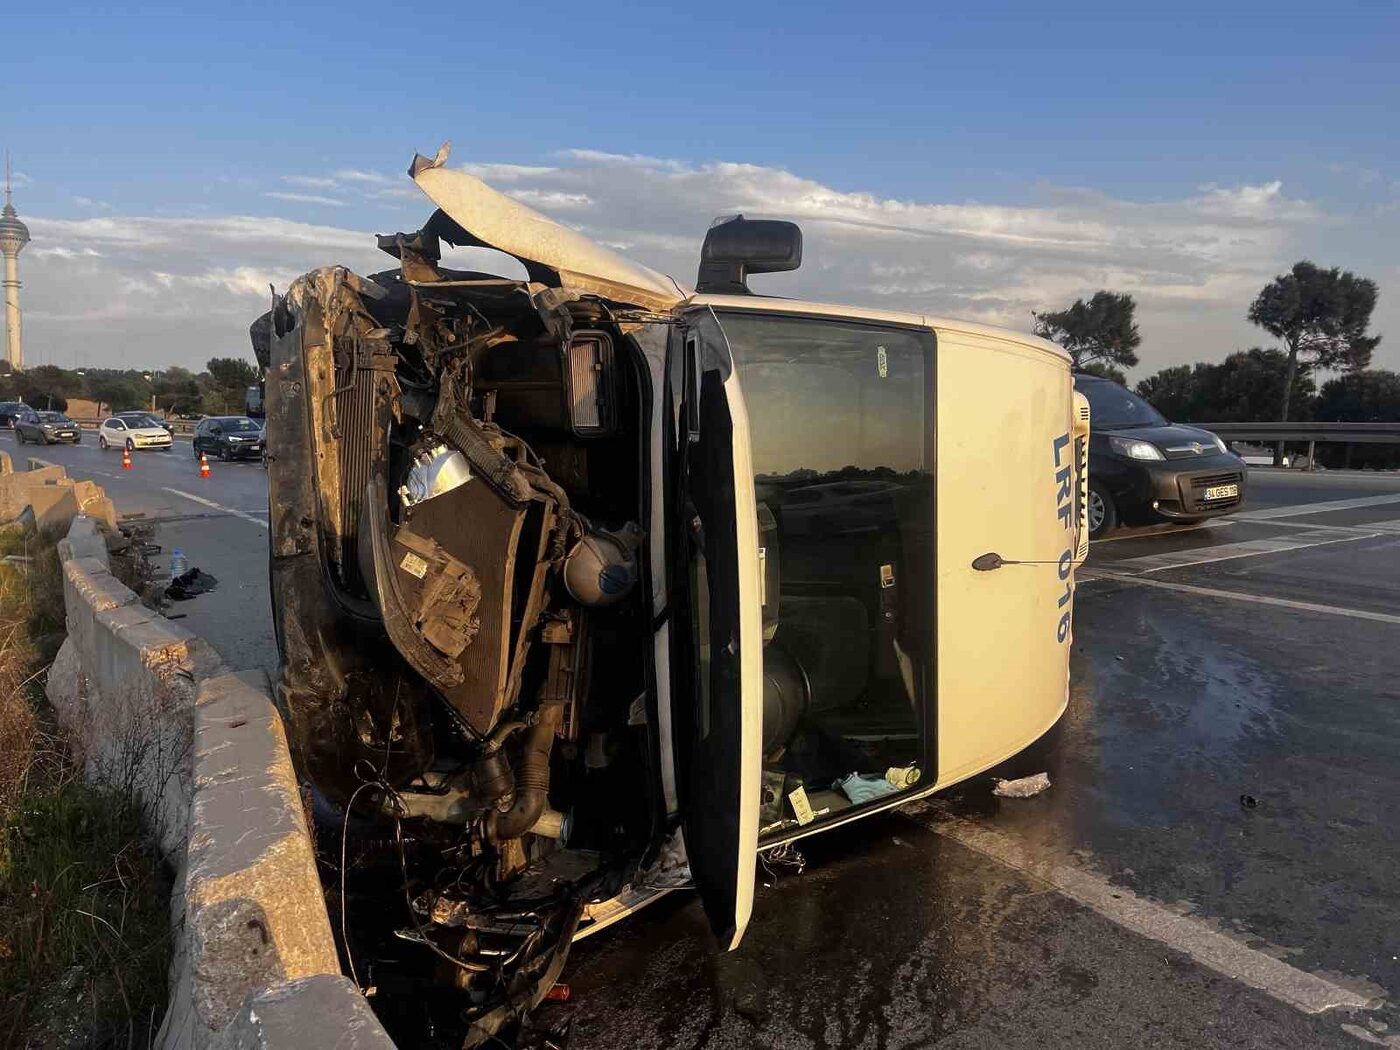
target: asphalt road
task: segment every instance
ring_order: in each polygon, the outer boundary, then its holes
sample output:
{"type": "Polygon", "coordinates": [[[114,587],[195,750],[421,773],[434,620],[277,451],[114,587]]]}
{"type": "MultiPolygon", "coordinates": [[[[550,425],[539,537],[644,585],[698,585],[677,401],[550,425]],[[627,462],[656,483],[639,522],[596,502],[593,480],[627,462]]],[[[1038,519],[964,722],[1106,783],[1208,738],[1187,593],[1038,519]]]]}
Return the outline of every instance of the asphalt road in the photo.
{"type": "Polygon", "coordinates": [[[90,479],[102,485],[115,503],[119,517],[141,516],[158,524],[155,541],[163,547],[162,555],[152,560],[165,570],[175,547],[184,550],[188,565],[212,574],[220,582],[215,590],[171,607],[168,614],[181,617],[180,624],[211,642],[231,667],[238,669],[263,668],[275,673],[277,661],[268,590],[267,473],[258,462],[211,463],[211,478],[202,479],[188,439],[177,439],[172,451],[137,451],[130,471],[122,470],[120,450],[100,451],[92,433],[85,433],[82,445],[14,446],[12,434],[0,438],[0,446],[10,452],[20,470],[25,457],[33,456],[64,465],[71,477],[90,479]]]}
{"type": "MultiPolygon", "coordinates": [[[[1253,471],[1246,513],[1204,528],[1124,535],[1094,545],[1077,594],[1070,712],[1035,764],[1049,772],[1053,788],[1033,800],[997,800],[984,777],[927,804],[800,842],[805,871],[777,867],[757,890],[754,921],[737,952],[718,954],[693,895],[681,893],[576,946],[565,974],[574,1001],[548,1010],[574,1017],[574,1050],[602,1047],[1312,1047],[1400,1046],[1400,900],[1400,632],[1400,475],[1253,471]]],[[[131,473],[90,445],[37,452],[103,484],[124,512],[159,518],[160,541],[221,578],[220,588],[178,609],[238,667],[275,662],[267,610],[265,479],[259,466],[214,464],[214,478],[201,482],[185,445],[170,453],[141,453],[131,473]]]]}
{"type": "Polygon", "coordinates": [[[1095,543],[1077,598],[1070,710],[1039,764],[1054,786],[1033,800],[997,800],[984,777],[924,806],[798,843],[808,865],[800,875],[779,868],[758,890],[753,923],[736,953],[718,954],[694,898],[680,894],[575,947],[566,976],[574,991],[574,1049],[599,1047],[1315,1047],[1400,1046],[1400,1015],[1390,1001],[1400,981],[1400,661],[1400,476],[1255,472],[1251,473],[1250,513],[1358,499],[1390,501],[1314,514],[1303,513],[1095,543]]]}

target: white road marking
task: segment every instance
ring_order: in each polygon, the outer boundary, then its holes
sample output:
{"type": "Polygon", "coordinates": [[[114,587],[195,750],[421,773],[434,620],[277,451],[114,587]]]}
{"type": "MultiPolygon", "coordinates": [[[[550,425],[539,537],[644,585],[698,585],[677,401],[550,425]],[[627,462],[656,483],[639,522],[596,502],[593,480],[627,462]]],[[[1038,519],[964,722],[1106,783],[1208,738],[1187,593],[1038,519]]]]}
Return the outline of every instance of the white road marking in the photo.
{"type": "Polygon", "coordinates": [[[199,504],[209,507],[250,522],[264,529],[270,529],[269,523],[258,518],[249,513],[228,507],[203,497],[170,487],[162,487],[163,490],[199,504]]]}
{"type": "Polygon", "coordinates": [[[1288,538],[1280,537],[1263,538],[1190,550],[1167,552],[1113,562],[1100,569],[1092,567],[1080,578],[1093,579],[1098,572],[1120,572],[1128,570],[1135,574],[1146,573],[1281,552],[1298,550],[1341,542],[1353,542],[1368,538],[1378,538],[1382,533],[1373,530],[1355,533],[1348,531],[1339,536],[1340,529],[1320,527],[1313,530],[1300,533],[1288,538]]]}
{"type": "Polygon", "coordinates": [[[1210,528],[1220,528],[1235,524],[1231,519],[1213,519],[1208,521],[1189,524],[1171,524],[1129,529],[1091,541],[1091,546],[1126,539],[1136,539],[1149,538],[1164,535],[1175,535],[1210,528]]]}
{"type": "Polygon", "coordinates": [[[1308,504],[1291,505],[1243,511],[1231,516],[1236,520],[1253,521],[1266,521],[1282,518],[1303,516],[1345,510],[1387,505],[1400,503],[1400,494],[1392,494],[1321,502],[1308,504]]]}
{"type": "Polygon", "coordinates": [[[1257,523],[1262,527],[1272,528],[1313,529],[1323,528],[1334,531],[1370,534],[1379,533],[1400,533],[1400,520],[1391,520],[1372,522],[1362,525],[1340,525],[1330,524],[1323,526],[1313,523],[1278,520],[1257,523]]]}
{"type": "Polygon", "coordinates": [[[1104,572],[1095,578],[1100,580],[1126,583],[1152,588],[1175,591],[1207,597],[1220,598],[1317,613],[1342,616],[1391,624],[1400,624],[1400,615],[1342,607],[1181,583],[1149,579],[1138,576],[1124,575],[1104,572]]]}
{"type": "Polygon", "coordinates": [[[933,831],[1042,882],[1127,930],[1164,944],[1208,968],[1257,989],[1305,1013],[1316,1014],[1335,1008],[1374,1009],[1383,997],[1367,995],[1291,965],[1220,930],[1207,918],[1183,913],[1141,896],[1092,872],[1044,857],[1000,832],[925,806],[905,809],[933,831]]]}

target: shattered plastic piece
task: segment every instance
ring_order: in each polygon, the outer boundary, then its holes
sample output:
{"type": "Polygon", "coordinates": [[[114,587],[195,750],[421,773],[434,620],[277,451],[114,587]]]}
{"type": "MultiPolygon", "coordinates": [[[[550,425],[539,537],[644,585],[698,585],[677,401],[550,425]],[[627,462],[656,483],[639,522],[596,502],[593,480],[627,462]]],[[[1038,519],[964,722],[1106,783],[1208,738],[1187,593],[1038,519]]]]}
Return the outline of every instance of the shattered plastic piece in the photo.
{"type": "Polygon", "coordinates": [[[1241,807],[1248,809],[1258,808],[1259,800],[1254,796],[1246,794],[1241,794],[1240,799],[1241,807]]]}
{"type": "Polygon", "coordinates": [[[1039,794],[1046,790],[1051,786],[1048,774],[1043,772],[1031,776],[1010,780],[998,779],[992,794],[996,796],[1006,798],[1029,798],[1039,794]]]}

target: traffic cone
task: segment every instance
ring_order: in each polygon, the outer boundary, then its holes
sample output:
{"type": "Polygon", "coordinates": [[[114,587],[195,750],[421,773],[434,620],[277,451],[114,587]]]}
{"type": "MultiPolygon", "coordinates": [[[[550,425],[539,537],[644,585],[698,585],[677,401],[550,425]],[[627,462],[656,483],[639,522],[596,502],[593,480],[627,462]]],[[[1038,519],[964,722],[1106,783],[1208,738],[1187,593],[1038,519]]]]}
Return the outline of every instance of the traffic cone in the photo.
{"type": "Polygon", "coordinates": [[[210,467],[205,453],[201,452],[199,460],[199,469],[200,477],[205,479],[210,478],[211,474],[210,467]]]}
{"type": "Polygon", "coordinates": [[[132,470],[132,462],[130,452],[130,450],[124,447],[122,454],[122,470],[132,470]]]}

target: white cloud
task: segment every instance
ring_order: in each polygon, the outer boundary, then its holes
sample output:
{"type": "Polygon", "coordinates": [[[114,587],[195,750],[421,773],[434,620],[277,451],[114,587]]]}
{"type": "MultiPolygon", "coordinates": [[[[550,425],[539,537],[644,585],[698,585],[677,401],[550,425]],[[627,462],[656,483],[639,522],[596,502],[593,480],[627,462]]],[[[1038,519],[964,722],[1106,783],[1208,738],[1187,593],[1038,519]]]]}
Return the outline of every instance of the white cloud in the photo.
{"type": "Polygon", "coordinates": [[[263,196],[284,201],[338,207],[344,206],[346,202],[340,199],[318,194],[284,191],[267,191],[263,196]]]}
{"type": "MultiPolygon", "coordinates": [[[[1376,330],[1400,327],[1395,268],[1369,263],[1363,245],[1400,238],[1400,213],[1356,217],[1328,212],[1269,177],[1241,185],[1208,185],[1153,200],[1127,200],[1090,188],[1039,187],[1018,203],[894,198],[855,188],[839,188],[780,169],[742,163],[691,164],[660,158],[576,149],[549,166],[483,163],[463,166],[516,198],[688,284],[695,276],[700,241],[713,216],[736,213],[796,219],[805,228],[805,265],[795,273],[758,277],[754,286],[774,294],[960,316],[1028,330],[1032,311],[1058,308],[1102,288],[1130,292],[1138,299],[1144,372],[1175,363],[1218,358],[1233,350],[1269,340],[1244,317],[1250,298],[1273,276],[1302,256],[1368,273],[1383,284],[1376,330]]],[[[94,365],[101,347],[121,345],[125,354],[151,355],[151,364],[199,364],[213,354],[245,353],[246,327],[266,300],[268,282],[282,286],[312,266],[339,262],[368,273],[393,264],[374,247],[373,231],[414,228],[433,208],[406,176],[348,168],[324,175],[288,175],[278,181],[309,193],[264,190],[279,201],[319,205],[337,201],[348,228],[250,216],[34,218],[25,282],[27,342],[47,341],[60,362],[81,347],[94,365]]],[[[1395,367],[1399,332],[1381,346],[1375,363],[1395,367]]]]}
{"type": "Polygon", "coordinates": [[[341,182],[381,185],[393,184],[401,181],[403,177],[395,177],[372,171],[351,169],[342,169],[334,173],[334,178],[341,182]]]}
{"type": "Polygon", "coordinates": [[[334,189],[339,185],[336,179],[330,177],[295,175],[282,176],[282,181],[295,186],[310,189],[334,189]]]}
{"type": "Polygon", "coordinates": [[[509,191],[512,197],[539,210],[546,211],[570,211],[592,207],[594,203],[593,198],[583,193],[573,193],[523,188],[516,188],[509,191]]]}

